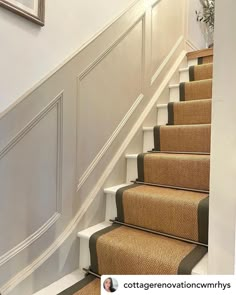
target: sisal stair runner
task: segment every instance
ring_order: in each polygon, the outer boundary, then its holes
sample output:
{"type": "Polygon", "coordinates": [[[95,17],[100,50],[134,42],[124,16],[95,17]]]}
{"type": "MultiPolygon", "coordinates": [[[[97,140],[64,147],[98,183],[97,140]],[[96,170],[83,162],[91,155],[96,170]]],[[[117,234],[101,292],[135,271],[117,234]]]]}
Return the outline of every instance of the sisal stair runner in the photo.
{"type": "Polygon", "coordinates": [[[135,184],[119,190],[116,195],[117,211],[117,219],[122,222],[153,230],[153,231],[165,233],[176,237],[180,237],[184,239],[191,240],[207,244],[208,236],[208,205],[209,201],[208,194],[204,193],[192,192],[181,190],[164,188],[145,185],[139,185],[135,184]]]}
{"type": "Polygon", "coordinates": [[[186,101],[204,99],[210,99],[212,96],[212,79],[207,79],[205,80],[196,81],[188,82],[184,82],[180,84],[180,101],[186,101]]]}
{"type": "MultiPolygon", "coordinates": [[[[97,232],[91,236],[89,242],[91,262],[90,271],[98,275],[109,274],[153,274],[162,275],[191,274],[194,267],[207,254],[208,234],[210,156],[211,120],[212,76],[212,56],[205,50],[202,58],[198,53],[190,53],[194,58],[198,57],[198,65],[189,68],[190,82],[180,84],[180,102],[168,103],[168,124],[164,126],[157,126],[153,127],[154,147],[150,152],[138,155],[137,161],[138,167],[138,178],[135,183],[119,189],[116,194],[117,217],[111,226],[97,232]]],[[[62,295],[74,294],[79,295],[87,294],[94,295],[100,295],[100,280],[90,275],[81,282],[65,291],[62,295]]]]}
{"type": "Polygon", "coordinates": [[[158,184],[164,186],[170,186],[192,190],[205,191],[209,191],[209,177],[210,159],[208,155],[199,155],[177,154],[172,154],[162,153],[158,154],[150,153],[145,154],[140,154],[138,158],[138,181],[144,183],[152,184],[153,185],[158,184]]]}
{"type": "Polygon", "coordinates": [[[133,229],[126,226],[113,225],[94,234],[90,239],[91,263],[91,270],[96,273],[103,274],[160,274],[190,274],[193,267],[207,252],[206,247],[199,246],[174,239],[151,233],[140,230],[133,229]]]}
{"type": "Polygon", "coordinates": [[[179,151],[177,152],[210,153],[210,136],[211,128],[210,124],[201,124],[203,125],[198,125],[166,126],[156,126],[154,129],[154,151],[174,152],[179,151]]]}
{"type": "Polygon", "coordinates": [[[200,100],[181,102],[176,102],[174,103],[172,102],[168,104],[168,125],[186,125],[203,124],[207,124],[211,123],[211,99],[203,99],[205,100],[200,100]]]}
{"type": "Polygon", "coordinates": [[[195,81],[207,79],[211,79],[213,75],[213,64],[202,64],[204,65],[192,66],[189,69],[189,75],[190,81],[195,81]]]}

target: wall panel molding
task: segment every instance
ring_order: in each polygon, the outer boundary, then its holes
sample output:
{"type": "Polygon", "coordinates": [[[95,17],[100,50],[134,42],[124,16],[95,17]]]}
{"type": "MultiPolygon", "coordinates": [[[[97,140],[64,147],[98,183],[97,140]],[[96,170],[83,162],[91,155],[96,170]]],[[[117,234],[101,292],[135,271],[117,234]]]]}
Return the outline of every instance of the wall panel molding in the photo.
{"type": "Polygon", "coordinates": [[[159,76],[160,74],[171,59],[176,52],[176,51],[178,48],[182,43],[184,39],[184,37],[183,35],[179,37],[179,38],[171,50],[162,63],[157,69],[155,73],[152,77],[151,82],[151,86],[153,85],[159,76]]]}
{"type": "Polygon", "coordinates": [[[45,118],[55,107],[57,110],[57,173],[57,182],[56,205],[56,211],[40,228],[27,238],[23,241],[0,257],[0,267],[2,266],[25,249],[42,236],[46,232],[57,222],[61,215],[61,190],[62,182],[61,184],[62,164],[62,138],[63,114],[63,92],[62,92],[57,96],[34,118],[1,150],[0,155],[0,161],[34,128],[34,127],[38,125],[43,118],[45,118]]]}
{"type": "Polygon", "coordinates": [[[150,86],[152,86],[158,78],[178,49],[184,42],[184,36],[185,32],[180,29],[175,29],[180,27],[179,20],[181,12],[184,16],[185,21],[185,11],[181,5],[176,5],[177,1],[171,2],[171,0],[157,0],[152,3],[151,8],[150,18],[151,26],[151,39],[150,43],[151,53],[151,63],[155,67],[151,66],[151,77],[150,86]],[[177,6],[179,10],[178,13],[174,13],[169,9],[176,10],[177,6]],[[159,29],[165,26],[168,28],[163,29],[159,29]],[[175,7],[170,8],[171,5],[175,7]]]}
{"type": "MultiPolygon", "coordinates": [[[[112,45],[107,48],[104,52],[93,61],[91,65],[90,65],[84,70],[82,72],[78,77],[79,81],[81,81],[103,60],[104,60],[105,57],[110,54],[112,50],[113,50],[125,39],[138,23],[142,22],[142,26],[143,25],[145,18],[145,14],[144,14],[134,22],[131,27],[128,28],[116,41],[112,43],[112,45]]],[[[145,28],[143,28],[143,33],[142,31],[143,37],[144,39],[145,37],[145,28]]]]}
{"type": "Polygon", "coordinates": [[[115,155],[98,180],[93,189],[86,199],[82,206],[73,219],[66,228],[63,232],[47,250],[38,257],[33,263],[29,265],[9,281],[1,288],[3,295],[7,295],[21,282],[29,276],[53,255],[63,244],[67,240],[72,233],[76,234],[76,229],[78,225],[95,199],[98,193],[109,175],[114,168],[117,162],[124,153],[130,143],[135,135],[142,125],[145,119],[148,114],[156,104],[159,97],[163,91],[168,85],[169,81],[179,67],[185,56],[187,52],[182,51],[175,62],[170,69],[162,83],[159,86],[155,94],[150,101],[146,106],[142,114],[139,119],[130,131],[125,140],[115,155]]]}
{"type": "Polygon", "coordinates": [[[12,249],[0,257],[0,267],[2,266],[10,260],[15,256],[17,255],[26,248],[28,247],[34,242],[38,239],[46,232],[57,222],[61,215],[61,214],[56,212],[45,224],[34,233],[22,242],[12,249]]]}
{"type": "Polygon", "coordinates": [[[98,65],[129,35],[136,26],[138,24],[141,22],[142,26],[142,47],[141,70],[142,82],[140,86],[140,93],[131,107],[125,115],[117,127],[111,135],[107,141],[93,160],[82,175],[78,181],[77,190],[78,192],[92,173],[98,164],[101,159],[120,133],[122,129],[126,124],[129,119],[135,111],[140,103],[141,103],[144,97],[144,79],[145,57],[145,14],[144,14],[137,19],[131,27],[126,30],[124,34],[123,34],[104,52],[100,56],[79,75],[78,80],[78,87],[77,91],[78,95],[77,100],[81,99],[80,98],[80,85],[84,78],[98,65]]]}

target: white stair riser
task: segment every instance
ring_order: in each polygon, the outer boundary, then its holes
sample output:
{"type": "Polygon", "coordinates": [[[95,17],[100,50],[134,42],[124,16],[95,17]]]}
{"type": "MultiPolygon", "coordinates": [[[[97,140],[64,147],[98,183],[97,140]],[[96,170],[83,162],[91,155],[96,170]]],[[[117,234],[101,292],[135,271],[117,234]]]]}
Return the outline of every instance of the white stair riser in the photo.
{"type": "Polygon", "coordinates": [[[143,152],[145,153],[152,150],[154,147],[154,141],[153,128],[149,129],[151,130],[143,130],[143,152]]]}
{"type": "Polygon", "coordinates": [[[175,85],[177,86],[172,86],[169,88],[170,92],[170,97],[169,101],[172,102],[179,102],[180,98],[179,89],[179,85],[175,85]]]}
{"type": "Polygon", "coordinates": [[[198,65],[198,59],[191,59],[193,60],[188,60],[188,67],[198,65]]]}
{"type": "Polygon", "coordinates": [[[79,267],[82,271],[83,268],[89,269],[91,263],[89,247],[89,240],[83,237],[81,238],[80,239],[80,252],[79,267]]]}
{"type": "Polygon", "coordinates": [[[183,71],[182,69],[179,73],[180,79],[180,83],[185,82],[189,82],[190,78],[189,80],[189,69],[184,69],[183,71]]]}
{"type": "Polygon", "coordinates": [[[167,105],[163,106],[160,106],[162,107],[157,106],[157,125],[166,125],[168,122],[168,109],[167,105]]]}
{"type": "Polygon", "coordinates": [[[136,180],[138,176],[137,171],[137,156],[136,158],[127,156],[126,158],[127,164],[127,169],[126,182],[129,183],[132,181],[136,180]]]}
{"type": "Polygon", "coordinates": [[[126,184],[121,184],[113,187],[104,189],[104,193],[106,197],[106,222],[108,222],[112,219],[113,220],[117,217],[117,213],[116,202],[115,197],[116,193],[119,189],[124,187],[130,185],[130,183],[124,183],[126,184]]]}
{"type": "Polygon", "coordinates": [[[117,212],[115,196],[114,193],[106,193],[106,214],[105,221],[109,222],[110,220],[114,220],[117,216],[117,212]]]}

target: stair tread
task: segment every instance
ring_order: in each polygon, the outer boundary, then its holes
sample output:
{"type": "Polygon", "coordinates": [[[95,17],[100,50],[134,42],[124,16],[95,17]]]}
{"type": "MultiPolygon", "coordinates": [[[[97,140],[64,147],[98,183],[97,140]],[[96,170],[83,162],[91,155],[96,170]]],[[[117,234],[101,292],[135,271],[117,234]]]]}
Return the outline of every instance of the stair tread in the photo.
{"type": "Polygon", "coordinates": [[[111,187],[109,187],[104,189],[104,193],[109,194],[115,194],[117,191],[119,189],[130,185],[130,183],[126,183],[118,185],[111,187]]]}
{"type": "Polygon", "coordinates": [[[203,257],[207,252],[207,248],[199,246],[154,234],[143,231],[130,228],[123,226],[112,225],[104,230],[98,232],[90,238],[91,264],[92,271],[101,274],[109,273],[118,274],[191,274],[193,268],[203,257]],[[191,255],[198,256],[197,260],[193,259],[191,255]]]}
{"type": "Polygon", "coordinates": [[[138,154],[127,154],[125,155],[126,159],[136,159],[138,156],[138,154]]]}
{"type": "Polygon", "coordinates": [[[190,81],[199,81],[203,80],[212,79],[213,75],[213,64],[211,63],[206,64],[196,65],[189,68],[189,77],[190,81]]]}
{"type": "Polygon", "coordinates": [[[188,60],[204,57],[208,56],[212,56],[213,54],[213,49],[211,48],[208,48],[204,49],[193,51],[187,53],[187,58],[188,60]]]}
{"type": "Polygon", "coordinates": [[[205,99],[201,100],[184,101],[180,102],[173,102],[168,104],[168,124],[171,125],[176,125],[197,124],[202,124],[211,123],[211,106],[212,100],[210,99],[205,99]]]}
{"type": "MultiPolygon", "coordinates": [[[[195,266],[192,271],[192,274],[200,275],[207,274],[207,268],[208,254],[206,254],[195,266]]],[[[105,225],[104,221],[103,223],[99,224],[96,226],[91,227],[83,231],[83,235],[80,234],[81,232],[78,233],[77,236],[82,238],[88,240],[92,237],[91,236],[97,232],[96,228],[101,228],[105,225]]],[[[106,222],[106,226],[107,228],[112,225],[111,224],[106,222]]]]}
{"type": "Polygon", "coordinates": [[[154,148],[156,151],[173,152],[180,152],[205,153],[209,153],[210,151],[211,128],[211,124],[196,124],[192,125],[180,125],[154,126],[154,148]]]}
{"type": "Polygon", "coordinates": [[[143,131],[153,131],[153,127],[143,127],[143,131]]]}
{"type": "Polygon", "coordinates": [[[138,181],[153,184],[157,184],[169,186],[173,186],[182,188],[209,191],[210,156],[208,155],[177,154],[171,154],[165,153],[159,152],[161,153],[152,153],[140,154],[138,157],[138,181]]]}
{"type": "Polygon", "coordinates": [[[204,99],[208,99],[212,98],[212,79],[204,79],[206,80],[192,81],[188,82],[184,82],[180,83],[179,89],[180,91],[180,101],[188,101],[204,99]]]}
{"type": "Polygon", "coordinates": [[[159,108],[164,108],[168,106],[167,102],[166,104],[157,104],[156,107],[159,108]]]}
{"type": "Polygon", "coordinates": [[[207,244],[208,242],[208,213],[209,199],[207,193],[192,192],[181,190],[143,185],[138,185],[134,184],[120,189],[116,191],[117,220],[120,222],[129,224],[163,233],[177,237],[202,243],[207,244]]]}
{"type": "Polygon", "coordinates": [[[77,236],[80,238],[86,238],[86,239],[90,237],[93,233],[103,229],[111,225],[111,223],[109,222],[103,221],[105,222],[100,223],[88,228],[77,233],[77,236]]]}
{"type": "Polygon", "coordinates": [[[176,83],[175,84],[171,84],[169,85],[169,89],[176,88],[178,88],[180,84],[176,83]]]}

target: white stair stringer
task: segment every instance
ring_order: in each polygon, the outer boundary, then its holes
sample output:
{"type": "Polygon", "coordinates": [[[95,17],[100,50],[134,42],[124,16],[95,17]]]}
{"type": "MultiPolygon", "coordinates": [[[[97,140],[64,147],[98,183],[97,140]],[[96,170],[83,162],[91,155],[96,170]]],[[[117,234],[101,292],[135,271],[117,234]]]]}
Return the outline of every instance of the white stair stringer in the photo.
{"type": "MultiPolygon", "coordinates": [[[[103,222],[80,232],[76,235],[80,238],[80,269],[84,268],[88,269],[90,265],[91,260],[90,259],[89,244],[89,240],[92,235],[100,230],[110,226],[112,224],[108,222],[103,222]]],[[[208,273],[207,268],[208,255],[207,253],[193,269],[192,271],[192,275],[205,275],[208,273]]],[[[115,197],[115,192],[114,194],[114,199],[115,197]]]]}

